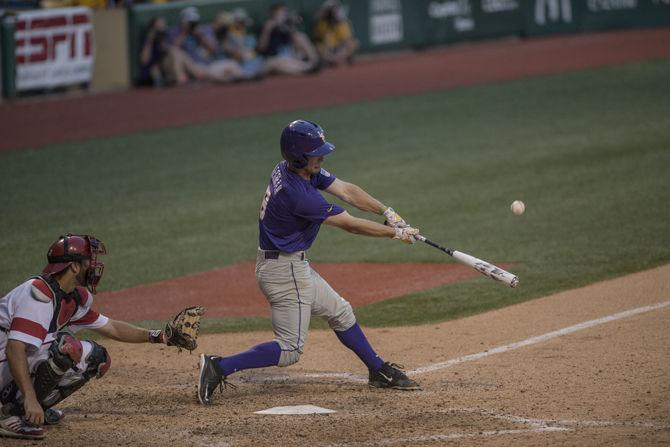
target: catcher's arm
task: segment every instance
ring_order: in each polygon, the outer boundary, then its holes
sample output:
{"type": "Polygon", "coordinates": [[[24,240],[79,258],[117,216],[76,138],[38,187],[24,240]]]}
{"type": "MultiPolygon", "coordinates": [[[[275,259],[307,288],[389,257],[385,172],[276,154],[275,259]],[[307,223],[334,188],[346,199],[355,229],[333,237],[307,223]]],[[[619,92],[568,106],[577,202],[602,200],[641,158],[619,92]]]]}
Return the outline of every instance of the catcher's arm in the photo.
{"type": "Polygon", "coordinates": [[[135,326],[123,321],[115,320],[110,319],[105,326],[93,330],[102,335],[108,338],[119,341],[129,343],[140,343],[153,342],[150,339],[150,334],[156,331],[152,331],[135,326]]]}
{"type": "Polygon", "coordinates": [[[110,319],[106,325],[100,328],[94,330],[104,336],[118,341],[130,343],[157,343],[166,344],[169,346],[176,346],[179,350],[184,349],[191,351],[197,348],[197,339],[200,323],[200,318],[204,313],[204,308],[199,306],[184,309],[175,316],[172,322],[168,322],[163,330],[149,330],[132,325],[126,322],[110,319]]]}

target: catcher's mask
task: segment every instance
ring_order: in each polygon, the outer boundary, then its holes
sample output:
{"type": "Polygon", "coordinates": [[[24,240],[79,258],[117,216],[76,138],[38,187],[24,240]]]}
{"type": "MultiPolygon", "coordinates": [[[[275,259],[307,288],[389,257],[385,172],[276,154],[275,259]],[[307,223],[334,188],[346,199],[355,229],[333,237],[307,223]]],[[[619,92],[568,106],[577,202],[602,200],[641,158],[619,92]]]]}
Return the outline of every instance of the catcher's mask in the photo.
{"type": "Polygon", "coordinates": [[[91,261],[83,276],[84,280],[82,285],[88,288],[92,293],[96,294],[96,287],[102,276],[104,268],[104,263],[98,261],[96,256],[106,254],[106,248],[103,242],[90,235],[80,235],[66,234],[65,236],[61,236],[52,244],[47,253],[48,264],[43,268],[43,273],[51,275],[55,275],[61,272],[67,268],[74,262],[91,261]]]}

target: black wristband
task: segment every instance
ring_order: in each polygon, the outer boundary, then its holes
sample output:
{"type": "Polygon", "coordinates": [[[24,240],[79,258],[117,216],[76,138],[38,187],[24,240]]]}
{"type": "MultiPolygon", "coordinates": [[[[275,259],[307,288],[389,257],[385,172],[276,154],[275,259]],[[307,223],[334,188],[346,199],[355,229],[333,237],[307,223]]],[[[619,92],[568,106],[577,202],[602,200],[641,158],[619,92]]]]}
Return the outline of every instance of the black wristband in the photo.
{"type": "Polygon", "coordinates": [[[158,329],[154,330],[150,330],[148,335],[150,344],[151,343],[162,343],[162,337],[163,331],[158,329]]]}

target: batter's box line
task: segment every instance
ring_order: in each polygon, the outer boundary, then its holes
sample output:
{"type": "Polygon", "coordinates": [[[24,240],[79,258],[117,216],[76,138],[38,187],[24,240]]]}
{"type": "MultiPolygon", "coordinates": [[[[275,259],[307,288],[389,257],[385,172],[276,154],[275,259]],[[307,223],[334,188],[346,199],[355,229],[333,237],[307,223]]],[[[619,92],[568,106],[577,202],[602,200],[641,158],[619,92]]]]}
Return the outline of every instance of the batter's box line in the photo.
{"type": "Polygon", "coordinates": [[[507,352],[528,346],[544,342],[555,338],[573,333],[607,323],[618,320],[649,312],[670,306],[670,300],[656,304],[632,309],[604,317],[584,322],[520,341],[477,353],[459,357],[442,362],[426,366],[409,371],[408,374],[413,375],[427,373],[447,368],[457,364],[478,360],[490,356],[507,352]]]}
{"type": "Polygon", "coordinates": [[[460,432],[441,434],[421,435],[404,438],[389,438],[371,441],[329,444],[325,447],[383,446],[394,445],[413,445],[417,443],[446,442],[470,438],[487,438],[499,436],[510,435],[542,433],[561,432],[574,432],[574,428],[559,426],[544,420],[527,418],[520,416],[510,415],[489,410],[485,410],[472,408],[449,408],[438,411],[442,413],[461,413],[472,414],[506,421],[515,423],[528,425],[528,428],[508,429],[480,430],[473,432],[460,432]]]}
{"type": "Polygon", "coordinates": [[[368,442],[336,444],[330,444],[326,447],[344,447],[367,446],[407,445],[413,445],[417,443],[438,442],[446,442],[469,438],[484,438],[504,435],[519,434],[574,431],[574,429],[549,427],[541,427],[539,428],[519,429],[489,430],[474,432],[464,432],[447,434],[425,435],[406,438],[391,438],[368,442]]]}
{"type": "Polygon", "coordinates": [[[578,420],[576,419],[551,419],[529,418],[521,416],[507,414],[493,410],[470,408],[449,408],[440,411],[443,412],[455,412],[475,414],[486,417],[490,417],[511,422],[525,424],[535,428],[546,427],[564,428],[575,427],[632,427],[662,429],[670,429],[670,425],[661,425],[650,422],[609,421],[578,420]]]}
{"type": "Polygon", "coordinates": [[[331,383],[335,384],[348,383],[367,383],[368,378],[363,376],[350,373],[332,373],[327,372],[323,373],[305,373],[283,374],[259,374],[257,373],[242,377],[239,380],[243,382],[260,384],[269,383],[316,383],[320,384],[331,383]]]}
{"type": "Polygon", "coordinates": [[[481,430],[474,432],[460,432],[443,434],[421,435],[404,438],[390,438],[373,441],[330,444],[326,447],[384,446],[391,445],[411,445],[416,443],[445,442],[469,438],[485,438],[505,435],[562,432],[574,432],[577,427],[633,427],[663,429],[668,429],[670,426],[664,425],[658,425],[647,422],[594,421],[566,420],[548,420],[536,418],[530,418],[502,413],[491,410],[471,408],[450,408],[439,411],[445,413],[466,413],[525,425],[529,428],[488,430],[481,430]]]}

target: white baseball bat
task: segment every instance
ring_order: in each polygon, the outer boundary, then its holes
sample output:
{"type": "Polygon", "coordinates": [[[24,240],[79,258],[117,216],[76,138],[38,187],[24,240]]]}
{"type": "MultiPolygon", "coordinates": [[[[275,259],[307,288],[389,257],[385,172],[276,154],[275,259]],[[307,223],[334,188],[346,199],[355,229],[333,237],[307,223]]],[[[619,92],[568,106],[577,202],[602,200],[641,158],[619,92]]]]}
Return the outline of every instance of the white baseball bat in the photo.
{"type": "Polygon", "coordinates": [[[476,270],[482,274],[494,280],[502,282],[513,288],[517,287],[519,283],[519,280],[517,276],[495,265],[465,253],[457,251],[447,247],[444,247],[432,241],[421,235],[416,235],[416,239],[424,242],[429,245],[434,247],[448,254],[458,261],[476,270]]]}

